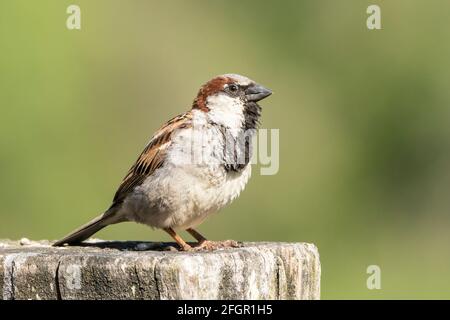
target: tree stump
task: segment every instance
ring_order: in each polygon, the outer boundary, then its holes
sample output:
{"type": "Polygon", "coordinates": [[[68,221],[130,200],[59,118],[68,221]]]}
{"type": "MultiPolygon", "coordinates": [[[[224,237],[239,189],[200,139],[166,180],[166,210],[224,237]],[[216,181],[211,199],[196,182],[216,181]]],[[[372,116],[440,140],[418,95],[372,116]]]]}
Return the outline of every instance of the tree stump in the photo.
{"type": "Polygon", "coordinates": [[[314,245],[305,243],[272,243],[268,242],[244,243],[243,247],[222,249],[213,251],[181,252],[167,250],[175,244],[146,242],[123,242],[92,240],[80,246],[55,248],[50,246],[48,241],[31,241],[24,239],[20,241],[0,240],[0,297],[7,300],[12,299],[320,299],[320,264],[318,250],[314,245]]]}

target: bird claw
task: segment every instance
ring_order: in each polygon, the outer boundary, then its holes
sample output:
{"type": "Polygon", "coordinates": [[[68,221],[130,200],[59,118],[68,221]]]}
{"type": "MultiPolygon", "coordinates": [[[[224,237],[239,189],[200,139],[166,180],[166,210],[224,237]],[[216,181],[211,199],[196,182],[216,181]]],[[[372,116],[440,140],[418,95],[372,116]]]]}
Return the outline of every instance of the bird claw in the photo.
{"type": "Polygon", "coordinates": [[[242,247],[244,243],[233,240],[215,241],[212,241],[206,240],[201,242],[191,249],[194,251],[200,251],[205,250],[210,251],[218,249],[229,248],[235,248],[242,247]]]}

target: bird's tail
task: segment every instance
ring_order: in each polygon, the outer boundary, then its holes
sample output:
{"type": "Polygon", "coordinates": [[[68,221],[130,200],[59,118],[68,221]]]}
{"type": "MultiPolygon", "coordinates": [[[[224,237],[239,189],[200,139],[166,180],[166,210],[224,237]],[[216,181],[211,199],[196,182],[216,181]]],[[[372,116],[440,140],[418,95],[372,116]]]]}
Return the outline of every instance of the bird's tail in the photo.
{"type": "Polygon", "coordinates": [[[114,217],[115,215],[110,212],[111,208],[109,210],[72,232],[66,236],[64,238],[53,243],[53,246],[61,246],[65,244],[71,245],[79,243],[89,238],[89,237],[105,227],[111,224],[119,222],[114,217]]]}

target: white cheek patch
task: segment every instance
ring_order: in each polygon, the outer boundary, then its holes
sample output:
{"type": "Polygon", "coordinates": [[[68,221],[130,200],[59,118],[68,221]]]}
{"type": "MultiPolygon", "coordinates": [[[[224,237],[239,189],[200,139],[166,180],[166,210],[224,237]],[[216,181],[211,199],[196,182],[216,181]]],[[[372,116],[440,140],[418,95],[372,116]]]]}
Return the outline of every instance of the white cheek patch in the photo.
{"type": "Polygon", "coordinates": [[[244,105],[242,101],[238,98],[233,98],[225,94],[220,93],[210,97],[207,100],[207,105],[209,109],[208,115],[210,119],[214,122],[222,125],[230,129],[232,133],[236,132],[241,129],[242,125],[244,121],[244,105]]]}

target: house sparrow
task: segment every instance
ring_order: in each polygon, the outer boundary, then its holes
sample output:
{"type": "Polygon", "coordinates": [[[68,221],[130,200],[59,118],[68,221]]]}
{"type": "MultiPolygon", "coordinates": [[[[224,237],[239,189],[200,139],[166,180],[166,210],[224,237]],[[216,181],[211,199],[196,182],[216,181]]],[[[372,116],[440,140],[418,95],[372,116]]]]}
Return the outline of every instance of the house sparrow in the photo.
{"type": "Polygon", "coordinates": [[[201,87],[190,110],[170,120],[155,133],[120,185],[108,210],[62,239],[52,244],[56,246],[79,243],[108,225],[128,221],[133,221],[164,230],[175,240],[182,250],[193,250],[174,230],[187,230],[198,242],[193,248],[200,249],[209,249],[237,245],[234,241],[215,242],[206,240],[202,235],[193,229],[212,213],[216,212],[236,198],[244,188],[250,177],[251,171],[250,159],[251,151],[251,140],[259,124],[261,109],[257,102],[269,96],[272,92],[248,78],[235,74],[225,74],[214,78],[201,87]]]}

